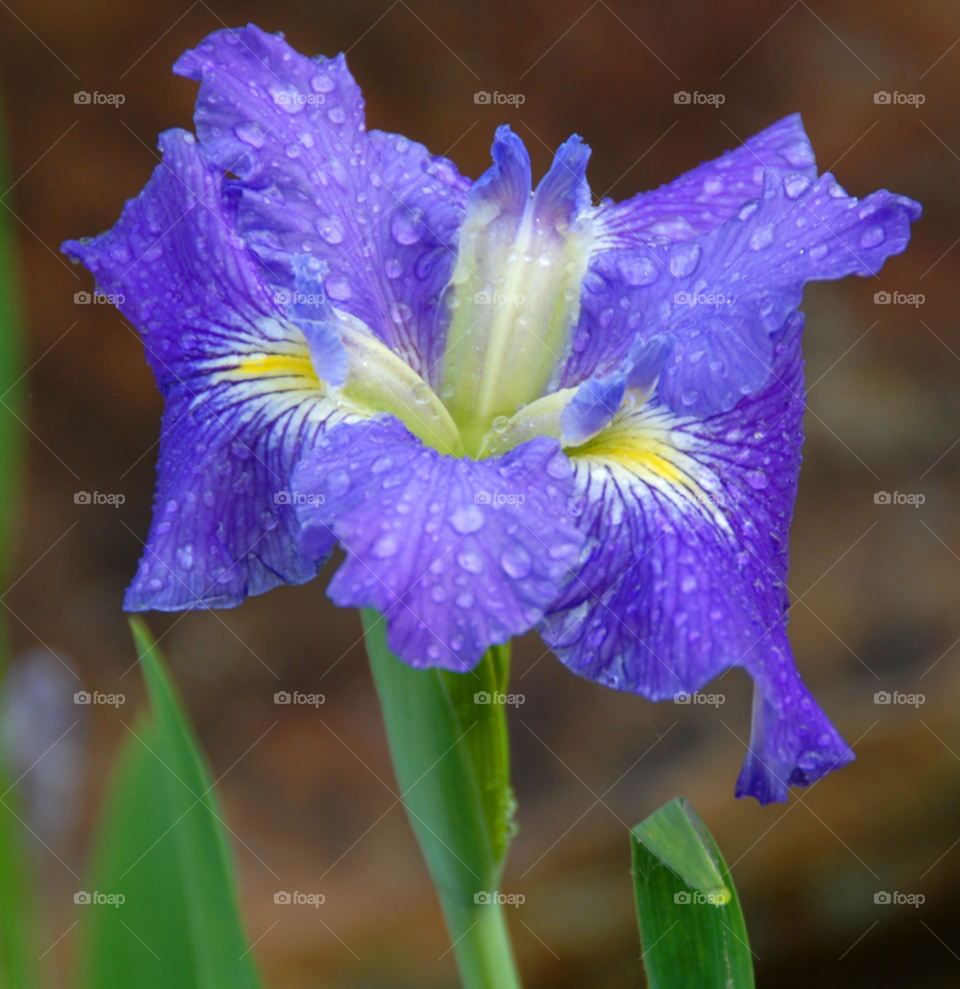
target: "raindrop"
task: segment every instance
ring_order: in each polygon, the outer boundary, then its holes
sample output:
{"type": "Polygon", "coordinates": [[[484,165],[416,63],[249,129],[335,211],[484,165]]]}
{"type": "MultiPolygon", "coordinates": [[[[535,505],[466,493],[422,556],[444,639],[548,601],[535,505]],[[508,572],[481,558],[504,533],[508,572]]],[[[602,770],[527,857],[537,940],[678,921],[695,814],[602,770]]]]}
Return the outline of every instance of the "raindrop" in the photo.
{"type": "Polygon", "coordinates": [[[483,562],[479,554],[473,550],[467,549],[458,553],[456,558],[459,566],[467,572],[476,575],[483,572],[483,562]]]}
{"type": "Polygon", "coordinates": [[[262,127],[258,123],[251,121],[236,126],[234,130],[238,138],[245,143],[257,148],[262,147],[265,141],[265,133],[262,127]]]}
{"type": "Polygon", "coordinates": [[[406,246],[414,244],[420,241],[423,235],[422,212],[418,210],[401,209],[393,213],[390,225],[392,235],[397,243],[406,246]]]}
{"type": "Polygon", "coordinates": [[[341,243],[344,237],[343,224],[339,217],[326,215],[321,215],[315,222],[316,227],[321,237],[329,244],[336,244],[341,243]]]}
{"type": "Polygon", "coordinates": [[[695,271],[701,256],[701,248],[699,244],[694,242],[689,242],[678,245],[674,250],[669,261],[669,268],[672,274],[678,278],[688,277],[695,271]]]}
{"type": "Polygon", "coordinates": [[[642,286],[649,285],[656,281],[658,276],[658,270],[653,261],[646,257],[625,256],[617,260],[617,267],[625,282],[631,286],[642,286]]]}
{"type": "MultiPolygon", "coordinates": [[[[485,521],[483,513],[474,503],[460,506],[453,511],[449,517],[450,523],[455,530],[462,535],[472,534],[483,528],[485,521]]],[[[471,569],[464,565],[458,558],[458,562],[466,569],[471,569]]],[[[469,572],[480,572],[478,570],[469,572]]]]}
{"type": "Polygon", "coordinates": [[[787,176],[783,181],[784,190],[788,198],[792,199],[796,199],[806,191],[811,184],[811,180],[802,174],[797,173],[787,176]]]}
{"type": "Polygon", "coordinates": [[[754,230],[749,239],[749,246],[752,250],[757,251],[767,248],[774,242],[774,228],[772,224],[765,224],[754,230]]]}
{"type": "Polygon", "coordinates": [[[869,228],[864,232],[860,239],[860,245],[864,248],[870,248],[875,247],[882,243],[885,239],[885,232],[882,226],[877,225],[869,228]]]}
{"type": "Polygon", "coordinates": [[[379,538],[374,544],[372,548],[372,554],[379,559],[386,559],[395,555],[399,547],[398,541],[395,535],[389,534],[379,538]]]}
{"type": "Polygon", "coordinates": [[[528,576],[532,569],[532,560],[528,553],[519,545],[508,547],[502,554],[500,560],[501,566],[506,574],[514,579],[522,579],[528,576]]]}
{"type": "Polygon", "coordinates": [[[345,470],[339,469],[331,472],[327,478],[327,486],[330,494],[336,497],[342,496],[349,490],[351,483],[351,478],[345,470]]]}

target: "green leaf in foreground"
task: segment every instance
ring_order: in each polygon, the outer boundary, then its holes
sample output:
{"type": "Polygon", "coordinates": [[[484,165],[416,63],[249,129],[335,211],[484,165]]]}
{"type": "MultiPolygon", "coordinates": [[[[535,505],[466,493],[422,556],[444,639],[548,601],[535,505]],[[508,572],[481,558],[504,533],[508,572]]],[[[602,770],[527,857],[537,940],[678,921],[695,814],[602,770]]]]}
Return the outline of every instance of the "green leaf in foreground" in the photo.
{"type": "Polygon", "coordinates": [[[35,928],[35,906],[22,836],[23,826],[17,818],[22,815],[15,793],[9,788],[5,766],[0,773],[0,882],[0,988],[5,989],[28,989],[37,985],[37,963],[35,928]]]}
{"type": "Polygon", "coordinates": [[[738,897],[722,854],[701,818],[685,798],[677,797],[631,830],[633,875],[644,962],[650,989],[754,989],[754,979],[748,937],[738,897]]]}
{"type": "Polygon", "coordinates": [[[491,648],[472,673],[459,674],[433,669],[413,669],[393,654],[386,644],[384,620],[375,610],[365,609],[361,612],[365,633],[365,643],[383,715],[399,792],[437,889],[465,989],[519,989],[519,979],[502,910],[495,897],[512,833],[515,802],[510,782],[509,749],[504,704],[490,703],[492,693],[504,693],[509,675],[509,646],[491,648]]]}
{"type": "Polygon", "coordinates": [[[234,867],[222,824],[224,816],[214,792],[210,771],[187,721],[158,648],[145,624],[135,619],[131,623],[149,695],[151,715],[138,719],[123,750],[96,842],[95,865],[86,891],[124,900],[118,905],[94,903],[85,906],[85,986],[91,989],[255,989],[260,985],[241,925],[237,901],[234,867]]]}

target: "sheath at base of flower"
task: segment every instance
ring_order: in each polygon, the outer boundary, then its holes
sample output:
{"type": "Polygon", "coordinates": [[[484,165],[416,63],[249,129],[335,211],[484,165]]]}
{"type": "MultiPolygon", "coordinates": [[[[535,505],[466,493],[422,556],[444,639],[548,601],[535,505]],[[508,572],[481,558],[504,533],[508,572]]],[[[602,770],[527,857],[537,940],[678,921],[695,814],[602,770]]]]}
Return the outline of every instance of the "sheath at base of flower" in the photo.
{"type": "Polygon", "coordinates": [[[163,163],[111,232],[64,247],[94,273],[101,292],[123,294],[123,311],[139,329],[165,402],[154,521],[125,605],[130,610],[226,607],[278,584],[310,580],[338,541],[347,554],[328,591],[339,605],[377,608],[386,617],[389,646],[410,665],[469,671],[489,647],[536,628],[570,670],[597,682],[656,700],[700,688],[731,665],[745,667],[755,682],[752,744],[736,792],[768,803],[850,761],[853,755],[801,682],[787,641],[787,542],[799,471],[804,399],[798,306],[805,281],[875,274],[888,256],[905,249],[918,204],[883,190],[858,201],[817,168],[799,116],[788,117],[720,158],[651,193],[593,206],[585,175],[590,150],[574,135],[534,190],[526,148],[507,126],[497,130],[491,169],[475,183],[407,138],[364,129],[362,99],[342,57],[309,59],[252,26],[215,33],[179,60],[174,71],[200,81],[195,136],[179,130],[162,135],[163,163]],[[275,493],[297,490],[295,505],[275,493]]]}

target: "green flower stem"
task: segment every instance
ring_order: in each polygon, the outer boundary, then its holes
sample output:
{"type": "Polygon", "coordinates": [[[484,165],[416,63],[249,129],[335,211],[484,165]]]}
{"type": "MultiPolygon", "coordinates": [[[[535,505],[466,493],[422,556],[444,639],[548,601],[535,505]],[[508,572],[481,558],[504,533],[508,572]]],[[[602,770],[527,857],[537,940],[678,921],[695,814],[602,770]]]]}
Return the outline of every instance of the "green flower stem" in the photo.
{"type": "Polygon", "coordinates": [[[441,896],[447,927],[455,943],[454,950],[460,971],[464,989],[520,989],[521,984],[513,953],[503,909],[499,903],[464,906],[444,902],[441,896]]]}
{"type": "Polygon", "coordinates": [[[384,621],[376,611],[362,610],[366,646],[383,715],[394,768],[404,805],[439,896],[465,989],[519,989],[520,982],[501,905],[487,902],[498,886],[512,833],[515,802],[510,782],[508,737],[504,705],[490,702],[491,695],[504,692],[509,678],[510,646],[492,647],[472,673],[455,674],[435,669],[416,670],[399,660],[386,646],[384,621]]]}

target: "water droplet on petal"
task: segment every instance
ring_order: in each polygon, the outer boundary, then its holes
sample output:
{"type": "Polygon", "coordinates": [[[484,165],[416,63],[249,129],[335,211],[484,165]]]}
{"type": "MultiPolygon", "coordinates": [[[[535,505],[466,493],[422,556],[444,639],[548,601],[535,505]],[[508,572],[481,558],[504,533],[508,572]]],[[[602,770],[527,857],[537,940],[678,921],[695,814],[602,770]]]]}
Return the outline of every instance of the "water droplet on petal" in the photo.
{"type": "Polygon", "coordinates": [[[316,227],[320,235],[327,243],[336,244],[342,242],[344,236],[343,225],[339,217],[326,215],[321,215],[315,222],[316,227]]]}
{"type": "Polygon", "coordinates": [[[192,568],[194,561],[193,549],[192,545],[188,544],[186,546],[178,548],[176,552],[177,561],[182,569],[187,570],[192,568]]]}
{"type": "Polygon", "coordinates": [[[389,279],[398,279],[404,270],[402,265],[396,258],[390,258],[385,263],[385,271],[389,279]]]}
{"type": "Polygon", "coordinates": [[[325,282],[326,292],[329,297],[336,301],[344,301],[352,297],[352,290],[346,279],[340,276],[335,276],[330,278],[325,282]]]}
{"type": "Polygon", "coordinates": [[[572,472],[572,467],[568,458],[561,452],[557,452],[546,465],[546,473],[554,479],[561,480],[569,477],[572,472]]]}
{"type": "Polygon", "coordinates": [[[251,121],[235,126],[234,131],[239,139],[245,143],[257,148],[263,147],[265,139],[265,133],[262,127],[258,123],[251,121]]]}
{"type": "Polygon", "coordinates": [[[462,535],[466,535],[479,531],[485,524],[484,514],[474,503],[458,506],[451,514],[449,520],[453,528],[462,535]]]}
{"type": "Polygon", "coordinates": [[[310,81],[311,88],[316,92],[325,93],[332,91],[335,87],[334,82],[329,75],[324,73],[313,76],[310,81]]]}
{"type": "Polygon", "coordinates": [[[343,123],[346,118],[346,115],[342,107],[336,106],[328,109],[327,114],[328,117],[331,122],[337,125],[343,123]]]}
{"type": "Polygon", "coordinates": [[[811,184],[811,180],[802,174],[796,173],[787,176],[783,181],[784,190],[788,198],[792,199],[796,199],[806,191],[811,184]]]}
{"type": "Polygon", "coordinates": [[[750,487],[756,490],[762,490],[768,486],[769,481],[765,473],[761,469],[746,472],[745,478],[750,487]]]}
{"type": "Polygon", "coordinates": [[[698,265],[702,252],[699,244],[695,242],[688,242],[678,245],[674,250],[669,261],[669,268],[672,274],[678,278],[686,277],[692,274],[698,265]]]}
{"type": "Polygon", "coordinates": [[[379,559],[387,559],[395,555],[399,547],[398,539],[392,534],[388,534],[379,538],[374,544],[372,548],[372,554],[379,559]]]}
{"type": "Polygon", "coordinates": [[[406,246],[417,243],[422,239],[423,233],[422,212],[418,210],[412,210],[402,207],[392,214],[390,225],[392,235],[397,243],[406,246]]]}
{"type": "Polygon", "coordinates": [[[772,224],[764,224],[754,230],[749,239],[749,247],[756,251],[764,249],[770,246],[774,240],[774,228],[772,224]]]}
{"type": "MultiPolygon", "coordinates": [[[[467,572],[476,575],[482,573],[484,568],[482,559],[476,551],[468,549],[458,553],[456,558],[459,566],[467,572]]],[[[457,604],[461,603],[458,597],[457,604]]]]}
{"type": "Polygon", "coordinates": [[[627,285],[634,286],[645,286],[653,283],[658,278],[658,268],[649,257],[628,256],[617,259],[617,268],[627,285]]]}
{"type": "Polygon", "coordinates": [[[349,490],[351,483],[351,478],[345,470],[339,469],[331,472],[327,478],[327,487],[330,493],[335,497],[341,496],[349,490]]]}
{"type": "Polygon", "coordinates": [[[860,238],[860,245],[864,248],[870,248],[875,247],[882,243],[885,239],[885,231],[883,227],[878,224],[867,229],[860,238]]]}
{"type": "Polygon", "coordinates": [[[532,569],[532,560],[528,553],[519,544],[505,549],[500,558],[501,566],[506,574],[514,579],[522,579],[528,576],[532,569]]]}

